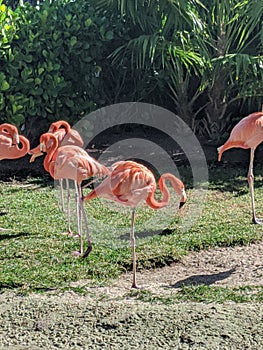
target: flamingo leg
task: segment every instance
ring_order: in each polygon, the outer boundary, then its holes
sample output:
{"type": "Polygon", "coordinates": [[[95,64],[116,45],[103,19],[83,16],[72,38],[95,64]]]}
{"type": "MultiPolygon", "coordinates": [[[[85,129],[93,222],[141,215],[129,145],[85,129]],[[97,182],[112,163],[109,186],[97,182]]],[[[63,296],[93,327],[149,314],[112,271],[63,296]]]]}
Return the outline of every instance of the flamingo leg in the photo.
{"type": "Polygon", "coordinates": [[[59,180],[60,190],[60,195],[61,203],[62,211],[65,212],[64,196],[63,191],[64,193],[63,188],[63,179],[61,179],[59,180]]]}
{"type": "Polygon", "coordinates": [[[85,258],[89,255],[92,250],[92,246],[89,233],[88,222],[87,216],[83,205],[83,195],[81,186],[79,186],[80,202],[80,210],[82,213],[83,218],[85,226],[86,234],[87,244],[87,248],[82,257],[85,258]]]}
{"type": "Polygon", "coordinates": [[[80,255],[84,254],[83,253],[83,243],[82,226],[82,214],[80,208],[80,197],[79,188],[76,181],[75,180],[76,196],[76,202],[77,214],[77,218],[78,232],[80,243],[80,255]]]}
{"type": "Polygon", "coordinates": [[[130,237],[132,251],[133,269],[133,277],[132,288],[138,288],[136,278],[136,258],[135,241],[134,229],[135,215],[135,208],[132,208],[131,228],[130,237]]]}
{"type": "Polygon", "coordinates": [[[77,230],[80,242],[80,247],[79,251],[75,251],[72,253],[76,256],[82,255],[83,253],[83,239],[82,234],[81,219],[80,202],[80,198],[79,189],[78,185],[76,181],[74,181],[75,189],[76,207],[77,225],[77,230]]]}
{"type": "Polygon", "coordinates": [[[254,186],[254,176],[253,171],[254,155],[255,149],[253,148],[251,148],[250,159],[249,169],[247,178],[249,186],[250,191],[251,203],[252,215],[252,219],[253,223],[258,224],[262,224],[262,223],[256,216],[255,209],[255,205],[254,186]]]}
{"type": "Polygon", "coordinates": [[[71,225],[71,218],[70,197],[71,197],[70,192],[69,179],[66,179],[67,196],[67,211],[68,227],[68,232],[67,232],[69,236],[75,237],[73,233],[72,232],[70,225],[71,225]]]}
{"type": "Polygon", "coordinates": [[[70,226],[71,226],[71,215],[70,198],[71,197],[70,192],[69,179],[64,179],[66,180],[67,196],[67,222],[68,228],[67,232],[63,233],[63,235],[68,235],[73,237],[74,238],[76,237],[73,233],[70,226]]]}

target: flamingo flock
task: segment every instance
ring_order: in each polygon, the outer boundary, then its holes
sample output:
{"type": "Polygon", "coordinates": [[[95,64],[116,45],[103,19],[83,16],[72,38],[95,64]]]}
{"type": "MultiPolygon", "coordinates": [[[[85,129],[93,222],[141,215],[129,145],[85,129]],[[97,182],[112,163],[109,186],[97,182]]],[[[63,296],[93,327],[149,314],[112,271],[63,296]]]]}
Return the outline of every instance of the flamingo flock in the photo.
{"type": "Polygon", "coordinates": [[[132,208],[131,232],[130,237],[132,250],[133,270],[133,276],[132,287],[137,289],[136,274],[136,262],[134,229],[135,211],[140,202],[144,201],[153,209],[160,209],[168,205],[170,200],[170,194],[166,184],[166,180],[170,182],[173,188],[180,198],[179,208],[186,202],[186,194],[183,182],[170,173],[163,174],[160,178],[157,185],[153,173],[146,167],[134,161],[123,161],[115,163],[109,168],[100,163],[89,155],[83,148],[83,140],[77,131],[71,128],[67,122],[61,120],[51,124],[48,130],[40,136],[40,144],[36,147],[30,150],[30,142],[23,136],[19,135],[16,127],[9,124],[4,124],[0,125],[0,159],[15,159],[23,157],[27,153],[31,155],[30,162],[34,162],[35,158],[44,155],[44,159],[43,164],[44,168],[54,179],[59,180],[61,193],[62,205],[62,209],[64,209],[63,197],[62,193],[63,189],[62,181],[66,180],[68,195],[67,208],[68,234],[72,234],[70,226],[70,221],[69,198],[70,194],[68,181],[73,180],[75,185],[76,201],[77,230],[80,241],[80,246],[79,250],[73,254],[85,258],[90,254],[92,247],[88,228],[87,217],[83,206],[83,202],[101,196],[132,208]],[[87,196],[83,197],[81,184],[83,180],[91,178],[89,177],[103,177],[105,178],[97,188],[90,192],[87,196]],[[82,227],[82,218],[85,223],[85,232],[87,247],[85,251],[84,250],[82,227]],[[154,196],[158,186],[162,194],[162,199],[158,202],[154,196]]]}
{"type": "MultiPolygon", "coordinates": [[[[68,234],[72,234],[70,223],[69,198],[70,194],[68,180],[74,180],[76,199],[77,230],[80,241],[80,249],[73,254],[86,258],[92,250],[88,227],[87,218],[83,205],[84,202],[100,197],[131,207],[131,225],[130,238],[132,254],[133,269],[132,288],[138,288],[136,278],[136,249],[134,229],[136,207],[143,201],[151,208],[155,210],[160,209],[168,205],[170,200],[170,193],[166,185],[168,180],[180,199],[179,208],[183,206],[186,201],[185,187],[182,181],[170,173],[161,174],[157,184],[153,173],[146,166],[130,160],[116,162],[109,168],[92,158],[83,148],[84,143],[79,133],[71,127],[66,121],[61,120],[51,124],[47,131],[41,135],[39,145],[31,150],[29,140],[19,134],[15,126],[5,123],[0,125],[0,159],[17,159],[29,154],[31,155],[30,162],[34,161],[36,157],[44,155],[43,167],[55,179],[60,181],[61,198],[63,211],[65,206],[63,202],[63,187],[62,182],[66,180],[68,195],[67,208],[68,234]],[[87,195],[83,197],[81,182],[92,177],[103,177],[102,182],[87,195]],[[84,251],[82,227],[82,218],[85,223],[87,249],[84,251]],[[158,187],[163,197],[159,201],[155,199],[155,194],[158,187]]],[[[250,192],[253,223],[258,224],[262,223],[256,216],[255,209],[253,163],[255,150],[263,140],[263,112],[255,112],[242,119],[233,129],[227,141],[218,150],[218,161],[220,161],[224,152],[229,149],[234,148],[250,149],[250,161],[247,179],[250,192]]],[[[0,231],[6,229],[0,227],[0,231]]]]}

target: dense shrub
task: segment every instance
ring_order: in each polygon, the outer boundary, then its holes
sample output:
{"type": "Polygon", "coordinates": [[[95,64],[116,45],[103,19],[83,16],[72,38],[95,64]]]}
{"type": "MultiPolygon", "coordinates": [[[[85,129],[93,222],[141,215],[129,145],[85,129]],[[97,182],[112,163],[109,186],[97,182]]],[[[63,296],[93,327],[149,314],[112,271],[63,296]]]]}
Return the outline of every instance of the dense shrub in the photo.
{"type": "Polygon", "coordinates": [[[7,121],[19,125],[25,124],[31,126],[36,120],[41,120],[42,124],[48,124],[55,119],[62,118],[74,122],[83,115],[105,104],[103,96],[101,66],[107,56],[107,47],[106,43],[111,41],[114,35],[112,31],[108,29],[108,23],[105,17],[97,17],[93,8],[84,1],[73,2],[57,1],[51,4],[47,1],[38,8],[26,4],[22,7],[19,7],[14,11],[2,4],[0,6],[0,24],[1,28],[0,59],[1,70],[0,77],[0,122],[7,121]]]}

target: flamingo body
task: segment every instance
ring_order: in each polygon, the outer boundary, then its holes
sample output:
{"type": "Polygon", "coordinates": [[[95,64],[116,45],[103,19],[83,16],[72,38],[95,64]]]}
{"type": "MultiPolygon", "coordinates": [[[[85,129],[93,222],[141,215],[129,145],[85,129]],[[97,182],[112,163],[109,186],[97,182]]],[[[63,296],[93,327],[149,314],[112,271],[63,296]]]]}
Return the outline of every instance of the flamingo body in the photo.
{"type": "Polygon", "coordinates": [[[28,139],[23,136],[18,134],[18,132],[17,128],[13,125],[6,123],[0,125],[0,160],[7,159],[17,159],[22,157],[26,155],[28,152],[30,148],[30,144],[28,139]],[[19,144],[23,145],[21,146],[23,147],[19,147],[19,144]]]}
{"type": "Polygon", "coordinates": [[[255,149],[263,140],[263,112],[255,112],[244,118],[232,129],[229,139],[225,143],[225,144],[218,148],[218,159],[220,162],[223,152],[232,148],[241,148],[246,149],[253,148],[255,149]]]}
{"type": "MultiPolygon", "coordinates": [[[[13,125],[6,123],[0,125],[0,160],[7,159],[17,159],[22,157],[26,155],[30,148],[30,144],[28,139],[23,136],[19,135],[18,132],[17,128],[13,125]],[[21,143],[22,147],[19,147],[21,143]]],[[[0,228],[0,231],[4,231],[6,229],[0,228]]]]}
{"type": "Polygon", "coordinates": [[[158,185],[163,195],[162,199],[158,201],[154,198],[154,194],[157,188],[155,178],[152,172],[148,168],[143,165],[133,161],[121,161],[113,164],[109,176],[95,189],[82,199],[83,201],[90,200],[100,196],[128,206],[132,207],[132,216],[130,240],[131,240],[133,264],[133,277],[132,288],[137,288],[136,275],[136,265],[135,242],[134,229],[135,209],[141,201],[145,201],[152,209],[159,209],[169,204],[170,196],[168,188],[167,188],[165,183],[168,179],[174,189],[180,197],[180,207],[186,202],[186,195],[183,182],[170,173],[163,174],[158,181],[158,185]]]}
{"type": "Polygon", "coordinates": [[[256,216],[255,209],[254,186],[254,176],[253,172],[254,154],[257,147],[263,140],[263,112],[254,112],[241,120],[232,130],[228,139],[225,144],[218,148],[218,161],[220,161],[223,153],[225,151],[232,148],[237,148],[250,149],[250,161],[248,173],[247,178],[249,186],[250,191],[252,214],[252,221],[257,224],[261,224],[261,222],[256,216]]]}

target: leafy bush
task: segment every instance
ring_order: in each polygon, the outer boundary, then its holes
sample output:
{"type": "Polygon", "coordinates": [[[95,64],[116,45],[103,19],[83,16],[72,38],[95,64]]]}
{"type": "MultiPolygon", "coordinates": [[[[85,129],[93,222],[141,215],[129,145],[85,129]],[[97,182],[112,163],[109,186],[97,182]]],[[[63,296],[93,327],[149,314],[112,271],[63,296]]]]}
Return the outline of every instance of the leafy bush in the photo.
{"type": "Polygon", "coordinates": [[[15,11],[1,3],[0,9],[1,27],[0,62],[2,69],[0,76],[0,122],[8,121],[18,125],[25,124],[31,125],[40,118],[48,124],[55,119],[62,118],[73,123],[84,114],[102,106],[105,102],[101,90],[102,80],[100,72],[102,68],[98,63],[105,59],[106,42],[110,42],[114,35],[112,31],[108,30],[108,24],[105,17],[98,17],[93,8],[84,1],[73,2],[57,1],[50,4],[49,1],[44,3],[38,8],[26,4],[22,7],[18,7],[15,11]]]}

